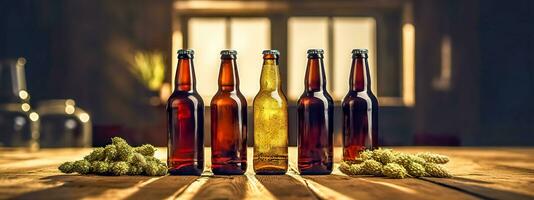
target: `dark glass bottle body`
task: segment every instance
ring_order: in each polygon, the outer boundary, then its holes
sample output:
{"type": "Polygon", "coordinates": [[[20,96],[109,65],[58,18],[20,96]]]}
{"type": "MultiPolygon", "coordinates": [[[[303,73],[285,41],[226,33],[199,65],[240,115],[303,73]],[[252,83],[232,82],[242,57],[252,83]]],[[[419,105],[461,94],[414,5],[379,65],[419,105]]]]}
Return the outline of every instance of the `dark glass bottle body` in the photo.
{"type": "Polygon", "coordinates": [[[181,53],[179,51],[177,68],[175,82],[175,89],[169,99],[167,107],[168,117],[168,161],[169,173],[172,175],[199,175],[203,172],[204,166],[204,104],[202,99],[196,90],[196,82],[193,63],[193,54],[185,52],[181,53]]]}
{"type": "Polygon", "coordinates": [[[375,149],[378,145],[378,103],[377,99],[371,90],[371,82],[366,50],[361,51],[353,52],[353,58],[350,76],[349,87],[349,91],[342,101],[343,119],[343,159],[346,161],[355,161],[360,152],[366,149],[375,149]]]}
{"type": "Polygon", "coordinates": [[[212,170],[214,174],[227,175],[239,175],[245,173],[247,166],[247,131],[246,127],[247,121],[247,105],[246,100],[239,90],[239,81],[236,60],[236,51],[221,51],[221,62],[218,83],[219,87],[217,92],[211,102],[211,128],[212,170]]]}
{"type": "Polygon", "coordinates": [[[305,79],[305,90],[298,101],[298,168],[301,174],[328,174],[332,173],[333,161],[333,100],[326,90],[326,81],[322,51],[314,52],[308,51],[308,60],[305,79]]]}

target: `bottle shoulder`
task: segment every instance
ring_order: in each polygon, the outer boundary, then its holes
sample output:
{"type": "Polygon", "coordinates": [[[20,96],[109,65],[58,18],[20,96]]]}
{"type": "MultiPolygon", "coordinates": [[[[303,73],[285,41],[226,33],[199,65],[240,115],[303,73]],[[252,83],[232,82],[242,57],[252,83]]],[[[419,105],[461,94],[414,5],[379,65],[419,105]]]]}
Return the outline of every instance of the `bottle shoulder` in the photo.
{"type": "Polygon", "coordinates": [[[238,91],[231,92],[219,91],[213,96],[213,97],[211,101],[211,105],[220,104],[241,104],[242,106],[246,106],[247,104],[246,99],[242,93],[238,91]]]}

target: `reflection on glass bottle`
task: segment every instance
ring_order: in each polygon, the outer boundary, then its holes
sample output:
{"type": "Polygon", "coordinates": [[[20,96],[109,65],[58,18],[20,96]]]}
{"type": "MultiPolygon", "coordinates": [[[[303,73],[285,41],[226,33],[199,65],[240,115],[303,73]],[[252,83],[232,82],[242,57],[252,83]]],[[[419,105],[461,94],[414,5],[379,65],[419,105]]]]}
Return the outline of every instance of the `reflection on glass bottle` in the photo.
{"type": "Polygon", "coordinates": [[[253,103],[254,115],[254,156],[253,163],[254,169],[257,174],[285,174],[288,168],[288,127],[287,100],[281,88],[281,80],[279,72],[278,63],[279,52],[276,50],[265,50],[263,53],[263,59],[264,59],[260,81],[260,90],[256,96],[253,103]]]}
{"type": "Polygon", "coordinates": [[[40,102],[37,109],[40,116],[40,128],[41,132],[40,143],[41,147],[90,147],[92,144],[92,127],[89,115],[84,111],[82,109],[75,106],[75,101],[71,99],[60,99],[56,100],[49,100],[40,102]]]}
{"type": "Polygon", "coordinates": [[[178,61],[175,79],[175,89],[168,101],[167,109],[168,115],[168,161],[169,173],[173,175],[199,175],[203,172],[204,166],[204,104],[202,99],[196,89],[196,80],[193,62],[194,50],[178,50],[178,61]]]}
{"type": "Polygon", "coordinates": [[[236,175],[245,173],[247,166],[247,148],[246,144],[247,132],[246,126],[247,122],[247,105],[246,100],[239,89],[239,80],[236,59],[237,52],[234,50],[223,50],[221,53],[221,61],[218,84],[218,90],[211,102],[211,133],[212,163],[212,170],[214,174],[236,175]]]}
{"type": "Polygon", "coordinates": [[[360,152],[366,149],[372,149],[377,147],[378,143],[378,100],[372,92],[371,89],[371,84],[370,73],[367,59],[368,55],[366,49],[354,49],[352,52],[352,62],[348,93],[343,100],[342,104],[343,114],[343,159],[346,161],[355,161],[360,152]]]}
{"type": "Polygon", "coordinates": [[[305,90],[298,101],[297,115],[298,117],[298,168],[301,174],[328,174],[332,173],[333,161],[333,102],[332,98],[328,93],[326,89],[326,79],[323,58],[323,49],[310,49],[308,52],[308,60],[305,79],[305,90]]]}
{"type": "Polygon", "coordinates": [[[26,62],[24,58],[20,58],[16,60],[6,59],[8,60],[0,60],[0,142],[0,146],[15,147],[30,147],[30,149],[38,149],[39,127],[39,115],[33,111],[29,103],[30,96],[26,89],[26,84],[24,66],[26,62]]]}

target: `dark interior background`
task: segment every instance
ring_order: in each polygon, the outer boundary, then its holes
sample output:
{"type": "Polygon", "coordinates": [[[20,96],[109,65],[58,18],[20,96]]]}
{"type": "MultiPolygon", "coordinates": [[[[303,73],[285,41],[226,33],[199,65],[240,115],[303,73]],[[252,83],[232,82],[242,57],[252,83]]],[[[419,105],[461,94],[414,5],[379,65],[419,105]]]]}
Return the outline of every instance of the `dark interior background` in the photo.
{"type": "MultiPolygon", "coordinates": [[[[495,0],[413,0],[413,20],[416,30],[416,75],[415,79],[416,105],[411,108],[383,107],[380,112],[389,114],[381,115],[380,126],[382,143],[386,145],[489,145],[493,146],[514,145],[534,145],[534,1],[526,0],[499,1],[495,0]],[[437,42],[445,32],[450,35],[453,47],[452,58],[453,67],[450,91],[436,91],[431,86],[433,77],[440,73],[440,47],[437,42]]],[[[151,143],[164,146],[166,138],[166,120],[163,106],[150,106],[146,98],[152,94],[128,73],[127,64],[119,55],[132,49],[162,51],[164,55],[171,55],[172,30],[174,13],[172,0],[53,0],[7,0],[0,2],[0,58],[26,57],[26,77],[32,105],[46,99],[69,98],[75,99],[78,106],[88,111],[93,121],[93,144],[97,146],[105,144],[110,136],[119,135],[127,138],[132,144],[151,143]]],[[[306,3],[315,1],[291,0],[295,4],[306,3]]],[[[373,1],[359,0],[354,2],[364,5],[373,1]]],[[[169,57],[165,59],[168,69],[173,58],[169,57]]],[[[166,80],[170,82],[170,72],[166,80]]],[[[405,2],[398,0],[390,3],[405,2]]],[[[380,1],[387,5],[389,1],[380,1]]]]}

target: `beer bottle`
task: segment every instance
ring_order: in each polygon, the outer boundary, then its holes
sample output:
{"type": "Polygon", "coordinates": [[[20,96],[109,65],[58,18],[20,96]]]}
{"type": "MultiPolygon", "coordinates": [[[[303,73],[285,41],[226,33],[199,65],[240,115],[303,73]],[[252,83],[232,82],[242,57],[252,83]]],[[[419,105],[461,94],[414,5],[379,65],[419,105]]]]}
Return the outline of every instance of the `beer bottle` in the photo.
{"type": "Polygon", "coordinates": [[[204,104],[202,99],[196,89],[196,81],[193,62],[194,50],[178,50],[178,61],[175,79],[175,89],[169,98],[167,107],[168,117],[168,161],[169,173],[173,175],[199,175],[203,172],[204,166],[204,104]]]}
{"type": "Polygon", "coordinates": [[[305,90],[298,101],[298,167],[301,174],[328,174],[332,173],[333,161],[333,100],[326,90],[326,80],[323,59],[323,49],[311,49],[307,51],[308,59],[305,80],[305,90]]]}
{"type": "Polygon", "coordinates": [[[371,82],[368,61],[367,62],[368,54],[367,49],[354,49],[352,52],[352,63],[350,77],[349,90],[348,94],[344,97],[342,104],[343,116],[343,159],[346,161],[354,161],[362,150],[376,148],[378,141],[378,103],[377,99],[371,90],[371,82]]]}
{"type": "Polygon", "coordinates": [[[246,127],[247,121],[247,105],[246,100],[239,89],[239,80],[236,59],[236,50],[223,50],[221,53],[221,62],[218,83],[218,90],[211,102],[211,137],[212,159],[212,170],[214,174],[227,175],[236,175],[245,173],[247,166],[247,141],[246,143],[247,131],[246,127]]]}
{"type": "Polygon", "coordinates": [[[254,157],[253,161],[254,171],[258,174],[285,174],[288,168],[288,125],[287,100],[281,88],[281,81],[278,64],[279,52],[276,50],[265,50],[263,53],[263,64],[260,82],[260,90],[254,99],[253,105],[254,115],[254,157]]]}

